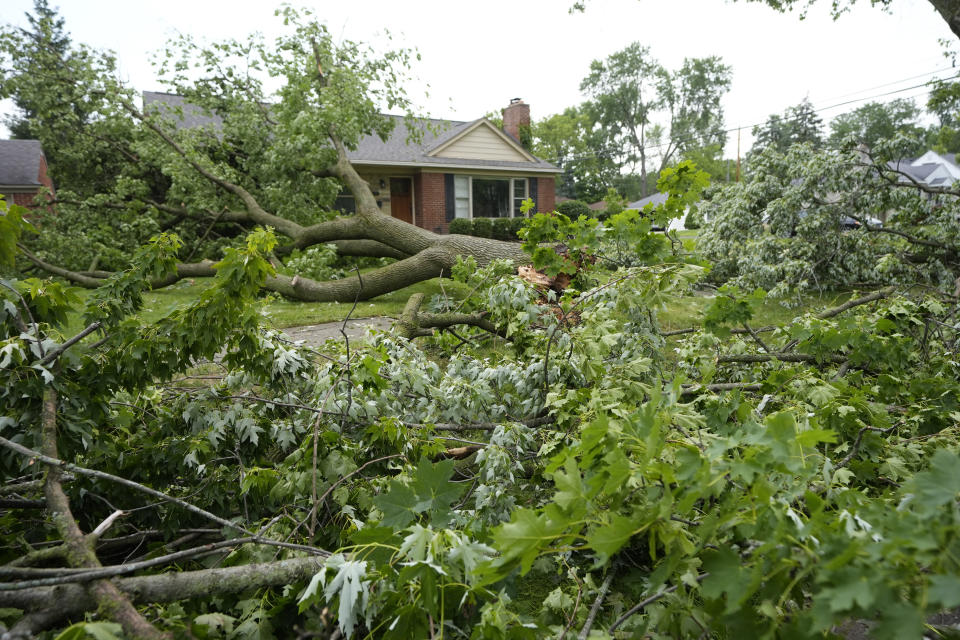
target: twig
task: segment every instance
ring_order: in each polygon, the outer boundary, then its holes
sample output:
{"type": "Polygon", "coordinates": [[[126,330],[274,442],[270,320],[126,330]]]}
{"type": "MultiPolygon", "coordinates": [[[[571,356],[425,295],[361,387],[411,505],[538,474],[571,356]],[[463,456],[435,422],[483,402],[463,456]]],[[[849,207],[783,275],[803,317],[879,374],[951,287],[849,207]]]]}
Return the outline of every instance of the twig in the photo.
{"type": "Polygon", "coordinates": [[[101,471],[89,469],[58,459],[47,456],[0,436],[0,445],[19,453],[24,456],[38,460],[52,467],[66,470],[75,474],[107,480],[178,505],[193,513],[226,527],[250,534],[245,528],[237,523],[227,520],[184,501],[130,480],[101,471]]]}
{"type": "Polygon", "coordinates": [[[858,452],[861,445],[862,439],[865,433],[869,431],[885,434],[890,432],[900,426],[900,421],[898,423],[888,428],[884,429],[876,427],[867,426],[860,429],[857,435],[849,453],[841,461],[837,463],[836,468],[839,469],[847,466],[858,452]]]}
{"type": "Polygon", "coordinates": [[[80,332],[42,357],[38,364],[45,365],[51,362],[60,356],[65,351],[88,335],[101,327],[101,322],[97,321],[92,323],[80,332]]]}
{"type": "Polygon", "coordinates": [[[127,514],[127,512],[120,510],[116,510],[96,527],[91,533],[87,535],[89,541],[95,542],[110,528],[117,519],[127,514]]]}
{"type": "Polygon", "coordinates": [[[597,597],[591,608],[587,619],[578,637],[578,640],[586,640],[592,627],[601,606],[605,598],[614,577],[616,570],[615,566],[612,565],[600,587],[597,597]]]}
{"type": "Polygon", "coordinates": [[[404,454],[393,454],[369,461],[348,474],[342,477],[332,484],[315,503],[320,505],[334,489],[346,480],[360,472],[367,467],[375,463],[398,457],[403,457],[404,454]]]}
{"type": "MultiPolygon", "coordinates": [[[[20,569],[19,572],[28,571],[34,575],[55,572],[59,575],[31,580],[25,580],[9,583],[0,583],[0,591],[11,591],[29,588],[81,582],[129,574],[156,566],[161,566],[189,558],[199,557],[217,552],[223,549],[248,544],[276,545],[277,541],[264,540],[254,536],[211,543],[197,547],[134,563],[105,567],[92,570],[86,569],[20,569]]],[[[329,556],[328,552],[315,548],[315,556],[329,556]]],[[[0,575],[7,572],[0,570],[0,575]]]]}
{"type": "MultiPolygon", "coordinates": [[[[661,591],[643,600],[626,612],[609,627],[608,632],[612,634],[619,626],[632,616],[647,606],[667,595],[676,591],[680,584],[678,584],[661,591]]],[[[696,576],[697,583],[701,581],[710,575],[708,571],[696,576]]]]}

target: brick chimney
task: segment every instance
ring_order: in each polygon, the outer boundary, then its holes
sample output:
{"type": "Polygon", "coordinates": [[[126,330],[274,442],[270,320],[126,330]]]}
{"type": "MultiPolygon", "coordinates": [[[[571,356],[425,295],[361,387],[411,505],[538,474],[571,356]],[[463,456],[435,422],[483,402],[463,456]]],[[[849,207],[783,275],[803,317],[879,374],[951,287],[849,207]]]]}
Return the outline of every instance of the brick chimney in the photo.
{"type": "Polygon", "coordinates": [[[510,105],[502,110],[503,122],[503,131],[519,142],[521,140],[520,133],[521,126],[528,127],[531,125],[530,112],[530,107],[520,98],[515,98],[510,100],[510,105]]]}

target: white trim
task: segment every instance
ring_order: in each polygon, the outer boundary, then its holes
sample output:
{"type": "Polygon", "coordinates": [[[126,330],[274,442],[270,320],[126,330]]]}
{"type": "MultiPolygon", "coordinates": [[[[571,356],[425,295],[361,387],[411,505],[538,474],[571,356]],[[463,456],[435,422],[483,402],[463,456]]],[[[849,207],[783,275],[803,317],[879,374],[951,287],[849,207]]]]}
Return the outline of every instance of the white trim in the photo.
{"type": "MultiPolygon", "coordinates": [[[[514,175],[506,176],[487,176],[481,175],[477,176],[470,174],[459,173],[454,175],[454,184],[455,186],[457,177],[463,177],[467,178],[468,201],[468,215],[465,219],[474,220],[474,209],[473,182],[474,178],[500,180],[504,180],[509,182],[509,196],[508,200],[510,213],[509,218],[514,218],[522,216],[521,212],[515,208],[515,202],[514,189],[516,180],[524,180],[526,184],[525,195],[524,199],[529,198],[530,188],[530,178],[527,176],[518,176],[514,175]]],[[[454,193],[454,207],[456,210],[456,196],[454,193]]]]}
{"type": "Polygon", "coordinates": [[[549,173],[558,175],[563,173],[563,169],[553,168],[542,168],[538,167],[471,165],[430,163],[391,161],[350,160],[351,164],[356,167],[371,166],[402,166],[424,168],[447,169],[446,173],[455,172],[462,172],[471,170],[478,171],[489,171],[505,173],[549,173]]]}
{"type": "Polygon", "coordinates": [[[432,157],[436,157],[439,153],[478,128],[484,125],[496,134],[506,144],[532,162],[536,162],[538,160],[512,138],[492,124],[487,118],[481,118],[454,136],[438,145],[426,151],[425,155],[432,157]]]}

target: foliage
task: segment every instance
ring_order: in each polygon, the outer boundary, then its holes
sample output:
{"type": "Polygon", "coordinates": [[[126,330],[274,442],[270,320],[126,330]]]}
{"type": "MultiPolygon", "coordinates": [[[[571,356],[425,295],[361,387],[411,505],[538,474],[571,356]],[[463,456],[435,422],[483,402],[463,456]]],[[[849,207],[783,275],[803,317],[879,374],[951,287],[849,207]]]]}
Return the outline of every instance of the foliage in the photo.
{"type": "Polygon", "coordinates": [[[807,145],[795,145],[783,154],[770,147],[752,156],[743,182],[728,186],[703,207],[708,220],[698,238],[698,247],[713,264],[711,278],[718,283],[731,282],[747,289],[761,287],[780,297],[804,290],[832,288],[862,284],[921,283],[952,291],[958,272],[956,248],[959,239],[956,193],[930,194],[899,181],[901,177],[885,163],[906,156],[916,146],[916,140],[903,137],[876,144],[871,157],[856,148],[844,151],[816,150],[807,145]]]}
{"type": "Polygon", "coordinates": [[[850,137],[872,149],[879,141],[892,139],[901,134],[916,139],[918,144],[912,149],[905,149],[907,156],[918,156],[928,149],[925,129],[917,122],[921,113],[912,99],[897,99],[886,103],[870,102],[852,111],[838,116],[831,121],[829,127],[831,131],[827,143],[835,147],[842,147],[850,137]]]}
{"type": "Polygon", "coordinates": [[[680,69],[671,72],[657,62],[651,55],[649,48],[634,43],[604,60],[593,61],[589,75],[582,81],[581,88],[592,100],[585,106],[603,133],[604,145],[611,150],[618,172],[628,167],[642,176],[642,195],[646,196],[646,178],[649,161],[659,158],[658,171],[668,166],[676,153],[686,150],[724,142],[723,117],[720,100],[730,87],[732,71],[717,57],[685,59],[680,69]],[[659,150],[651,154],[651,147],[659,150]]]}
{"type": "MultiPolygon", "coordinates": [[[[577,251],[584,287],[548,296],[498,261],[480,269],[469,257],[454,272],[474,293],[456,307],[465,314],[480,311],[506,338],[489,345],[484,328],[467,326],[414,341],[383,333],[317,354],[260,329],[255,291],[272,269],[267,259],[276,244],[270,231],[256,231],[220,261],[216,281],[194,304],[148,324],[135,315],[146,278],[170,270],[180,246],[176,238],[161,235],[139,253],[133,266],[86,302],[87,317],[104,323],[96,342],[75,346],[44,367],[41,359],[65,339],[56,327],[76,299],[50,283],[11,282],[1,289],[0,387],[4,390],[0,436],[36,449],[44,437],[37,424],[46,390],[56,389],[59,457],[159,489],[230,520],[231,528],[204,529],[204,517],[104,480],[78,476],[66,487],[81,529],[91,531],[117,508],[126,511],[97,550],[116,564],[145,550],[159,556],[188,529],[215,541],[241,527],[260,536],[213,555],[207,546],[144,573],[185,581],[206,566],[240,567],[292,561],[318,546],[332,552],[308,580],[280,587],[247,582],[240,591],[152,606],[150,619],[163,629],[199,637],[277,637],[292,629],[322,637],[375,637],[570,638],[579,635],[675,637],[819,637],[846,619],[872,619],[879,637],[920,638],[926,614],[957,605],[960,477],[957,433],[960,402],[955,298],[882,296],[827,314],[802,313],[785,326],[747,331],[763,292],[719,291],[697,328],[669,344],[659,329],[658,310],[704,275],[650,226],[680,215],[706,182],[703,173],[683,163],[660,178],[668,204],[642,212],[622,211],[601,228],[594,219],[536,215],[524,233],[536,265],[556,271],[577,251]],[[630,266],[609,267],[611,236],[629,244],[630,266]],[[548,584],[533,611],[520,600],[532,579],[548,584]]],[[[0,520],[10,561],[55,535],[48,525],[8,510],[0,520]]],[[[38,478],[39,464],[6,448],[0,462],[4,480],[38,478]]],[[[116,627],[86,621],[63,633],[115,636],[116,627]]]]}
{"type": "Polygon", "coordinates": [[[482,237],[511,242],[517,242],[519,238],[518,234],[527,222],[526,218],[520,216],[513,218],[457,218],[451,221],[449,228],[450,233],[482,237]]]}
{"type": "Polygon", "coordinates": [[[616,176],[617,170],[612,151],[602,138],[602,131],[596,127],[595,116],[587,104],[574,107],[569,107],[562,112],[533,122],[531,132],[534,138],[533,151],[535,155],[561,167],[564,172],[557,180],[556,195],[575,198],[590,202],[601,198],[606,187],[616,176]]]}
{"type": "Polygon", "coordinates": [[[182,108],[141,106],[140,96],[117,80],[113,58],[72,43],[62,34],[63,24],[39,2],[32,32],[6,28],[0,38],[3,96],[15,95],[22,104],[22,123],[43,142],[57,190],[58,204],[41,222],[45,233],[29,243],[40,257],[75,270],[124,269],[136,248],[163,229],[174,229],[189,248],[185,260],[216,259],[226,247],[236,246],[251,227],[235,214],[250,203],[204,175],[205,171],[246,191],[264,212],[304,225],[334,218],[333,203],[342,187],[338,180],[319,171],[335,162],[337,154],[330,137],[332,131],[346,147],[354,147],[363,135],[387,135],[397,120],[381,116],[381,109],[408,111],[409,102],[401,87],[414,53],[404,48],[379,54],[355,42],[335,40],[308,12],[299,13],[288,7],[277,12],[286,30],[271,43],[260,35],[206,45],[182,35],[160,54],[157,72],[168,91],[181,96],[200,115],[219,123],[216,135],[210,127],[182,127],[182,108]],[[324,71],[321,92],[316,92],[318,63],[324,71]]]}
{"type": "Polygon", "coordinates": [[[774,114],[770,115],[765,123],[754,128],[752,132],[755,138],[754,145],[751,151],[771,148],[784,154],[793,144],[807,144],[817,148],[823,143],[822,120],[817,114],[809,100],[805,98],[802,102],[786,109],[783,116],[774,114]]]}
{"type": "Polygon", "coordinates": [[[568,200],[563,202],[558,203],[555,209],[557,212],[565,215],[573,219],[577,218],[582,215],[585,216],[591,216],[592,211],[586,203],[579,200],[568,200]]]}

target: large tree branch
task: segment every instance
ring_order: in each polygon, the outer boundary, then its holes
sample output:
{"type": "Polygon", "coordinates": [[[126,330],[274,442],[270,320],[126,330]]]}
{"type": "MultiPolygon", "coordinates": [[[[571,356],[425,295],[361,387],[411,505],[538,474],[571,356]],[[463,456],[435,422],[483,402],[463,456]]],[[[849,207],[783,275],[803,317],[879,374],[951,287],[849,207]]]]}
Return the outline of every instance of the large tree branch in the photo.
{"type": "MultiPolygon", "coordinates": [[[[48,468],[44,489],[48,511],[67,549],[67,560],[74,567],[98,569],[101,565],[93,549],[94,541],[82,533],[71,510],[68,499],[60,484],[61,470],[60,465],[52,465],[48,468]]],[[[116,588],[109,580],[94,580],[87,588],[88,595],[108,617],[120,623],[126,633],[134,638],[157,640],[170,637],[155,628],[134,608],[129,599],[116,588]]],[[[41,437],[43,452],[42,458],[55,460],[58,456],[57,447],[57,392],[49,386],[44,393],[41,420],[41,437]]]]}
{"type": "MultiPolygon", "coordinates": [[[[326,558],[309,557],[290,559],[268,563],[242,565],[234,567],[183,572],[173,572],[156,575],[119,579],[113,581],[119,591],[136,604],[163,603],[194,598],[207,600],[211,597],[273,586],[284,586],[309,579],[323,567],[326,558]]],[[[57,618],[45,620],[44,626],[29,630],[35,633],[55,625],[65,619],[78,616],[97,608],[97,603],[81,585],[69,584],[52,587],[37,587],[23,590],[0,592],[0,606],[32,611],[55,610],[61,615],[57,618]]]]}
{"type": "Polygon", "coordinates": [[[290,220],[270,213],[263,209],[254,196],[243,187],[218,176],[195,159],[150,117],[141,112],[129,102],[121,101],[124,108],[135,118],[140,121],[151,130],[198,173],[207,180],[239,198],[243,203],[249,217],[249,221],[266,226],[272,226],[282,233],[291,237],[297,237],[303,230],[302,226],[290,220]]]}

